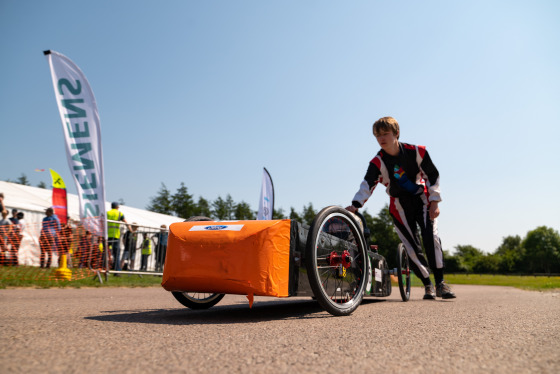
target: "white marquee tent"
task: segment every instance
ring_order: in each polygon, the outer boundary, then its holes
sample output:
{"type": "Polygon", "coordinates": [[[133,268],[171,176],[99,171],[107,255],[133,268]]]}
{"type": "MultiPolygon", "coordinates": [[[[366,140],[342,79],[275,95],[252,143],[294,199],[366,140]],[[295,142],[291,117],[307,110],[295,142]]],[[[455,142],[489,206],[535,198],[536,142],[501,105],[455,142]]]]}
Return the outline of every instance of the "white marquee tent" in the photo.
{"type": "MultiPolygon", "coordinates": [[[[8,182],[0,181],[0,192],[4,194],[4,204],[9,213],[14,208],[24,213],[24,219],[26,228],[19,252],[19,263],[23,265],[39,265],[38,233],[42,220],[45,216],[45,209],[52,206],[52,190],[22,185],[8,182]]],[[[121,205],[119,209],[123,214],[128,223],[136,223],[140,226],[157,231],[163,223],[168,227],[172,223],[185,221],[183,218],[151,212],[146,210],[121,205]]],[[[68,215],[71,220],[79,221],[79,200],[77,195],[72,194],[68,194],[68,215]]],[[[106,202],[106,209],[111,210],[110,202],[106,202]]]]}

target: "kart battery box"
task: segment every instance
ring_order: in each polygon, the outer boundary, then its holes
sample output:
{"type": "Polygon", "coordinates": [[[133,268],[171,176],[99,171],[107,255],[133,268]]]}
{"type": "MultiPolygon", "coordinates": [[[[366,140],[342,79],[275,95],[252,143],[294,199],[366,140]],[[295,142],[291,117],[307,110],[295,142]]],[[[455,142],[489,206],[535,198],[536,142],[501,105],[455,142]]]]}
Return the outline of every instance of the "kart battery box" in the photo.
{"type": "Polygon", "coordinates": [[[294,272],[294,255],[297,245],[298,235],[294,235],[292,225],[296,223],[288,219],[283,220],[235,221],[220,222],[198,221],[183,222],[170,225],[167,251],[164,268],[162,286],[168,291],[181,291],[283,297],[290,297],[290,271],[294,272]]]}

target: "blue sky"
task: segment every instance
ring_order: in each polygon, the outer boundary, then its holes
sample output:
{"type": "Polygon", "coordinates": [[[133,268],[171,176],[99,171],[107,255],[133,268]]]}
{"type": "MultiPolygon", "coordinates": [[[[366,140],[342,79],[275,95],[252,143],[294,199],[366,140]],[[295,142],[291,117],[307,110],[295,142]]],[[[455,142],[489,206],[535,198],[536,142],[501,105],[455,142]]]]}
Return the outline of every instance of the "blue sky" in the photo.
{"type": "MultiPolygon", "coordinates": [[[[0,118],[3,158],[0,180],[17,179],[23,172],[34,185],[51,180],[48,174],[34,172],[36,168],[56,170],[65,180],[71,194],[75,189],[66,159],[62,129],[56,105],[49,69],[42,50],[53,49],[72,59],[86,75],[95,94],[101,120],[107,197],[109,201],[123,199],[127,205],[144,208],[164,183],[173,193],[183,181],[191,194],[211,200],[230,194],[236,202],[245,201],[257,210],[263,166],[270,171],[276,188],[276,207],[301,209],[310,202],[316,210],[328,205],[348,205],[363,178],[369,161],[379,149],[371,133],[371,123],[388,114],[400,121],[402,142],[426,145],[441,174],[442,201],[439,228],[445,250],[467,243],[492,253],[506,235],[523,235],[542,224],[560,230],[558,153],[556,145],[560,134],[560,3],[553,1],[398,1],[303,1],[31,1],[1,0],[0,5],[0,118]]],[[[389,199],[379,187],[365,207],[375,215],[389,199]]]]}

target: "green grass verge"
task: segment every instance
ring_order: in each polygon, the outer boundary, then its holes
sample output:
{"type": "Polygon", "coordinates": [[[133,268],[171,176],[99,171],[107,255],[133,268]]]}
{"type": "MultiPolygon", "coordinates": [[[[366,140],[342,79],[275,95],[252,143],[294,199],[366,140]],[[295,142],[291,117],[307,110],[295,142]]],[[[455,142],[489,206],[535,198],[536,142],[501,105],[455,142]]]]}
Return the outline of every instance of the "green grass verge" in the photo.
{"type": "MultiPolygon", "coordinates": [[[[445,277],[446,282],[451,285],[456,284],[481,285],[508,286],[528,290],[542,291],[560,289],[560,277],[534,276],[502,275],[476,274],[446,274],[445,277]]],[[[412,275],[412,286],[419,287],[423,287],[422,283],[416,276],[412,275]]]]}
{"type": "Polygon", "coordinates": [[[473,274],[469,275],[461,274],[451,274],[445,276],[446,281],[450,284],[492,285],[499,286],[508,286],[522,289],[543,291],[547,290],[560,289],[560,277],[537,276],[526,276],[504,275],[481,275],[473,274]]]}
{"type": "MultiPolygon", "coordinates": [[[[142,275],[143,276],[123,274],[119,277],[110,274],[107,281],[101,275],[102,284],[97,277],[91,276],[80,279],[68,281],[54,280],[50,274],[43,274],[43,278],[37,279],[37,276],[24,278],[30,273],[23,273],[19,280],[17,274],[13,274],[14,268],[0,267],[0,289],[19,287],[38,288],[60,288],[71,287],[75,288],[90,287],[161,287],[162,276],[142,275]]],[[[448,274],[444,277],[450,285],[459,284],[482,285],[508,286],[522,289],[543,291],[556,289],[560,289],[560,277],[501,275],[453,274],[448,274]]],[[[412,286],[421,287],[422,283],[418,278],[412,275],[412,286]]],[[[53,272],[55,269],[47,270],[39,269],[39,271],[46,272],[53,272]]],[[[23,271],[20,267],[18,271],[23,271]]],[[[33,271],[37,272],[37,267],[33,271]]]]}
{"type": "Polygon", "coordinates": [[[102,274],[101,276],[102,284],[97,276],[92,275],[68,281],[54,279],[54,269],[47,270],[41,269],[41,274],[27,272],[22,274],[20,278],[12,271],[8,271],[0,268],[0,289],[21,287],[34,288],[63,288],[70,287],[74,288],[93,287],[161,287],[162,277],[159,275],[147,275],[121,274],[120,278],[110,274],[107,281],[102,274]]]}

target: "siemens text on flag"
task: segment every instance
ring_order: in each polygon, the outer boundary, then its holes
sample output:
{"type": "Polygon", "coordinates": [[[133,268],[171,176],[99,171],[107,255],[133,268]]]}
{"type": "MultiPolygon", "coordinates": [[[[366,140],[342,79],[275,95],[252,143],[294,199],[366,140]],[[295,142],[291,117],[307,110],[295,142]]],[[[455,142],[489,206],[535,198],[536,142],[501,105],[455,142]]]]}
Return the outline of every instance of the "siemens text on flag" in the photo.
{"type": "Polygon", "coordinates": [[[57,103],[65,139],[67,160],[77,188],[80,202],[80,217],[87,229],[97,235],[106,236],[105,192],[99,115],[94,95],[86,78],[80,69],[67,57],[55,51],[45,51],[49,64],[57,103]]]}

